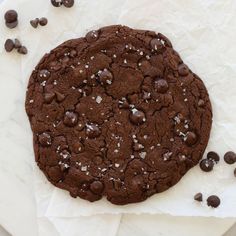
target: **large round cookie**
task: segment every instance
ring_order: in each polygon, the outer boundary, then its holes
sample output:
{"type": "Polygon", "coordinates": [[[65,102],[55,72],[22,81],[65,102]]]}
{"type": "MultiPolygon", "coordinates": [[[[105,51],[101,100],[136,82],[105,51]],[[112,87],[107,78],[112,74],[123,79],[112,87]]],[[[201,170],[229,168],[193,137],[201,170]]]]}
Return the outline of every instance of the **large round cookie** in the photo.
{"type": "Polygon", "coordinates": [[[34,136],[34,148],[36,160],[40,168],[51,183],[60,188],[68,190],[73,197],[79,197],[91,201],[99,200],[105,195],[110,202],[116,204],[124,204],[142,201],[154,194],[166,190],[178,182],[187,171],[198,163],[202,156],[208,142],[212,121],[212,113],[208,93],[201,79],[186,66],[167,38],[161,34],[150,31],[134,30],[124,26],[109,26],[96,31],[89,32],[86,37],[67,41],[44,56],[35,69],[30,77],[26,99],[26,109],[34,136]]]}

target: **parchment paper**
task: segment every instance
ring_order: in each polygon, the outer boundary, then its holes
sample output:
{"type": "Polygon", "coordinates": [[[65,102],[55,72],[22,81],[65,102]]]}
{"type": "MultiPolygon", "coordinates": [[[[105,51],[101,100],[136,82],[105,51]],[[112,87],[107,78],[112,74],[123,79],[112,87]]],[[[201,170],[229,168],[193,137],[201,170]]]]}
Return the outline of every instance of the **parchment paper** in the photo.
{"type": "MultiPolygon", "coordinates": [[[[30,73],[43,54],[65,40],[84,35],[88,30],[111,24],[124,24],[134,28],[149,29],[162,32],[171,39],[175,49],[179,52],[186,64],[203,79],[209,91],[213,107],[214,119],[210,141],[207,150],[215,150],[222,156],[228,150],[236,150],[236,66],[236,48],[235,44],[236,32],[236,2],[232,0],[190,0],[178,0],[174,1],[162,0],[155,1],[145,0],[128,1],[122,0],[94,0],[88,1],[84,0],[76,1],[76,7],[69,9],[62,9],[52,8],[48,0],[36,1],[26,1],[21,6],[21,10],[31,5],[34,10],[22,16],[22,26],[21,36],[30,53],[22,59],[23,80],[26,86],[30,73]],[[38,15],[48,17],[49,24],[36,30],[29,26],[28,20],[38,15]]],[[[142,203],[125,206],[116,206],[111,204],[105,199],[94,203],[90,203],[78,198],[74,199],[70,197],[67,192],[55,188],[53,194],[47,206],[45,216],[50,217],[73,217],[107,213],[115,214],[120,213],[165,213],[178,216],[201,216],[232,217],[236,216],[236,180],[233,174],[234,166],[229,166],[221,160],[219,164],[215,166],[214,171],[207,173],[202,172],[197,166],[188,172],[177,185],[165,192],[154,196],[142,203]],[[207,207],[205,203],[201,204],[193,201],[193,195],[198,192],[202,192],[205,198],[214,193],[221,198],[220,208],[214,209],[207,207]]],[[[44,189],[41,182],[46,187],[47,183],[42,175],[36,173],[35,189],[39,190],[37,201],[42,203],[44,189]]],[[[30,130],[28,136],[29,140],[31,136],[30,130]]]]}

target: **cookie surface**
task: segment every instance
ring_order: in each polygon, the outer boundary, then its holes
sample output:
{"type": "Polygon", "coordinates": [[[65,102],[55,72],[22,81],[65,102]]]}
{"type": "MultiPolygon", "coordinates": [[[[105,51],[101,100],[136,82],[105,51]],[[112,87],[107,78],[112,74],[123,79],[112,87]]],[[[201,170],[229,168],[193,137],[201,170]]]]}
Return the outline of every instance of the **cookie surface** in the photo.
{"type": "Polygon", "coordinates": [[[51,183],[58,187],[69,191],[72,197],[79,197],[91,201],[99,200],[105,195],[110,202],[116,204],[124,204],[142,201],[152,195],[166,190],[178,182],[187,171],[198,163],[202,156],[208,142],[212,121],[212,114],[210,100],[206,89],[200,78],[189,69],[174,50],[169,40],[161,34],[150,31],[134,30],[124,26],[109,26],[87,33],[86,37],[67,41],[53,50],[42,58],[30,77],[26,98],[26,109],[34,136],[34,147],[36,162],[51,183]]]}

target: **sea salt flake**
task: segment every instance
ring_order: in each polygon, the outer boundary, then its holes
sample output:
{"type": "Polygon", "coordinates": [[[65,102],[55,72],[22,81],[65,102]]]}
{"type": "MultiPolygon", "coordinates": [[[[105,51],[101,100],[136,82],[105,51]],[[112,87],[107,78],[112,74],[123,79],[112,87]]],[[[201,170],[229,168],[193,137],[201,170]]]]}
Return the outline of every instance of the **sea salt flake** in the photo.
{"type": "Polygon", "coordinates": [[[119,168],[120,164],[116,163],[115,162],[115,167],[118,168],[119,168]]]}
{"type": "Polygon", "coordinates": [[[146,155],[146,152],[142,152],[138,154],[140,155],[139,156],[143,159],[145,159],[146,155]]]}
{"type": "Polygon", "coordinates": [[[101,96],[97,96],[96,99],[96,103],[100,104],[102,101],[102,97],[101,96]]]}
{"type": "Polygon", "coordinates": [[[33,103],[34,101],[35,100],[30,100],[29,103],[33,103]]]}
{"type": "Polygon", "coordinates": [[[87,171],[87,166],[82,166],[81,169],[81,171],[84,171],[82,172],[87,171]]]}

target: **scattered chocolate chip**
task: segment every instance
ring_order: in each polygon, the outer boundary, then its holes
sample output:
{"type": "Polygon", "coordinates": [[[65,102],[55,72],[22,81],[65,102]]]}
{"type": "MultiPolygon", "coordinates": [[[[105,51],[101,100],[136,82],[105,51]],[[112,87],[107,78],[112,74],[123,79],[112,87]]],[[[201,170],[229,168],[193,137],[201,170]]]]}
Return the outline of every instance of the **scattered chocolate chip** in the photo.
{"type": "Polygon", "coordinates": [[[195,133],[190,131],[186,133],[186,135],[185,139],[184,139],[186,144],[189,146],[190,146],[194,145],[197,141],[197,137],[195,133]]]}
{"type": "Polygon", "coordinates": [[[212,207],[215,208],[216,208],[220,205],[220,201],[219,197],[215,195],[212,195],[208,197],[207,200],[207,205],[212,207]]]}
{"type": "Polygon", "coordinates": [[[60,102],[61,102],[65,99],[65,95],[59,92],[55,92],[57,101],[60,102]]]}
{"type": "Polygon", "coordinates": [[[17,12],[14,10],[9,10],[5,13],[4,17],[5,19],[5,23],[7,27],[13,29],[11,28],[15,28],[18,24],[18,19],[17,21],[18,16],[17,12]]]}
{"type": "Polygon", "coordinates": [[[113,79],[113,76],[111,72],[107,70],[103,70],[100,74],[99,76],[99,80],[101,84],[111,84],[113,79]]]}
{"type": "Polygon", "coordinates": [[[166,80],[163,79],[159,79],[155,81],[155,87],[157,92],[162,93],[166,93],[168,89],[168,84],[166,80]]]}
{"type": "Polygon", "coordinates": [[[74,5],[74,0],[62,0],[62,3],[65,7],[70,8],[74,5]]]}
{"type": "Polygon", "coordinates": [[[7,23],[6,21],[6,26],[11,29],[15,28],[18,24],[18,21],[14,21],[16,22],[7,23]]]}
{"type": "Polygon", "coordinates": [[[219,155],[215,152],[211,151],[212,152],[208,152],[207,157],[207,159],[212,160],[216,163],[218,163],[220,159],[219,155]]]}
{"type": "Polygon", "coordinates": [[[131,122],[136,125],[138,125],[143,124],[146,120],[145,115],[143,111],[140,111],[136,109],[132,109],[129,117],[130,117],[131,122]]]}
{"type": "Polygon", "coordinates": [[[212,170],[214,166],[214,162],[210,159],[204,159],[202,160],[201,160],[200,164],[199,164],[202,171],[207,172],[212,171],[212,170]]]}
{"type": "Polygon", "coordinates": [[[35,19],[30,21],[30,23],[33,28],[37,28],[39,23],[39,19],[37,18],[35,19]]]}
{"type": "Polygon", "coordinates": [[[65,114],[64,119],[63,121],[65,125],[69,127],[73,127],[77,125],[76,124],[78,123],[78,117],[77,113],[71,112],[72,111],[67,111],[65,114]]]}
{"type": "Polygon", "coordinates": [[[22,47],[18,48],[17,52],[21,54],[25,54],[23,55],[27,54],[28,51],[26,47],[24,46],[20,46],[22,47]]]}
{"type": "Polygon", "coordinates": [[[51,103],[53,100],[55,96],[55,93],[51,92],[47,93],[45,93],[44,98],[45,102],[47,103],[51,103]]]}
{"type": "Polygon", "coordinates": [[[39,19],[39,23],[42,27],[43,26],[47,25],[48,21],[47,18],[43,17],[39,19]]]}
{"type": "Polygon", "coordinates": [[[93,30],[89,32],[88,32],[85,37],[86,39],[89,43],[94,42],[98,39],[99,34],[98,31],[93,30]]]}
{"type": "Polygon", "coordinates": [[[225,152],[224,159],[227,164],[234,164],[236,161],[236,154],[234,152],[230,151],[226,153],[225,152]]]}
{"type": "Polygon", "coordinates": [[[39,143],[42,145],[40,146],[46,147],[50,146],[52,142],[51,140],[51,136],[47,133],[45,132],[41,134],[40,134],[38,138],[39,138],[39,143]]]}
{"type": "Polygon", "coordinates": [[[187,65],[183,64],[181,64],[178,69],[178,71],[180,76],[187,76],[189,73],[189,67],[188,69],[187,65]]]}
{"type": "Polygon", "coordinates": [[[234,175],[236,178],[236,167],[234,170],[234,175]]]}
{"type": "Polygon", "coordinates": [[[6,23],[11,23],[17,21],[18,15],[16,11],[14,10],[8,10],[5,14],[4,16],[6,23]]]}
{"type": "Polygon", "coordinates": [[[200,99],[199,98],[198,105],[199,107],[203,107],[205,104],[204,100],[200,99]]]}
{"type": "Polygon", "coordinates": [[[197,193],[196,195],[195,193],[194,200],[201,202],[202,202],[203,198],[202,193],[197,193]]]}
{"type": "Polygon", "coordinates": [[[103,190],[104,187],[102,182],[98,181],[95,181],[91,183],[90,188],[93,193],[97,194],[101,194],[103,190]]]}
{"type": "Polygon", "coordinates": [[[62,0],[51,0],[51,4],[55,7],[60,7],[62,4],[62,0]]]}
{"type": "Polygon", "coordinates": [[[151,40],[150,44],[152,49],[158,52],[160,52],[163,48],[164,47],[160,40],[156,38],[155,38],[151,40]]]}
{"type": "Polygon", "coordinates": [[[15,45],[13,41],[14,40],[8,39],[5,41],[4,47],[7,52],[10,52],[14,49],[15,45]]]}
{"type": "Polygon", "coordinates": [[[17,49],[21,47],[22,46],[21,42],[17,39],[14,40],[15,48],[17,49]]]}
{"type": "Polygon", "coordinates": [[[94,124],[87,124],[86,127],[86,134],[88,137],[89,138],[95,138],[99,136],[101,132],[98,126],[94,124]]]}

